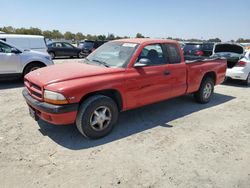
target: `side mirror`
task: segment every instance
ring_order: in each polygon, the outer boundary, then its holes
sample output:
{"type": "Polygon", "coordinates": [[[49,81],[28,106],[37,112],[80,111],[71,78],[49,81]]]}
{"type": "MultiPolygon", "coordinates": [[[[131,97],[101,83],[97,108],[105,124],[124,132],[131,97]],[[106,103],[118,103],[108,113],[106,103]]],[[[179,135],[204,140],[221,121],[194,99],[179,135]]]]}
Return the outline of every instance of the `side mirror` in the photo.
{"type": "Polygon", "coordinates": [[[138,63],[137,61],[134,65],[134,67],[144,67],[151,64],[151,60],[150,60],[146,58],[141,58],[138,63]]]}
{"type": "Polygon", "coordinates": [[[15,48],[11,48],[11,53],[17,54],[21,52],[15,48]]]}

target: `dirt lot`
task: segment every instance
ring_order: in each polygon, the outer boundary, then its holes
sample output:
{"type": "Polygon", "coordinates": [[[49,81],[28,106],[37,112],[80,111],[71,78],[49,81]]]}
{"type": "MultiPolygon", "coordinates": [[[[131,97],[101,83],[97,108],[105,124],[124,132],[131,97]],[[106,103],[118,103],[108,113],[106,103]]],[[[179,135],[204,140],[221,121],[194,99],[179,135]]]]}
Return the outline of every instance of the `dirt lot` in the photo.
{"type": "Polygon", "coordinates": [[[165,187],[217,187],[226,188],[235,187],[246,188],[250,187],[250,87],[245,87],[234,82],[216,87],[216,92],[210,104],[201,105],[194,102],[192,96],[186,96],[135,110],[122,113],[118,124],[110,135],[100,140],[88,140],[81,136],[74,126],[53,126],[41,121],[35,122],[28,114],[28,110],[21,94],[23,87],[22,83],[15,82],[0,83],[0,177],[1,187],[103,187],[165,187]]]}

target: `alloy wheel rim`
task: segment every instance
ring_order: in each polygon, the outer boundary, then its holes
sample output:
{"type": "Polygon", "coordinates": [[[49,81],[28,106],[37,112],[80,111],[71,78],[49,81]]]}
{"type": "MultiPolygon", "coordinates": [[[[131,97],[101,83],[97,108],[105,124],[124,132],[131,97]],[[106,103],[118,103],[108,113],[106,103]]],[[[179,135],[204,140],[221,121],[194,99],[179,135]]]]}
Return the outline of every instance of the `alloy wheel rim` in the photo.
{"type": "Polygon", "coordinates": [[[203,95],[205,99],[207,99],[211,96],[212,92],[212,87],[211,83],[207,83],[204,88],[203,95]]]}
{"type": "Polygon", "coordinates": [[[92,114],[90,118],[90,124],[91,128],[95,130],[96,131],[101,131],[107,128],[109,125],[111,121],[112,116],[111,111],[107,106],[101,106],[97,108],[96,108],[92,114]]]}

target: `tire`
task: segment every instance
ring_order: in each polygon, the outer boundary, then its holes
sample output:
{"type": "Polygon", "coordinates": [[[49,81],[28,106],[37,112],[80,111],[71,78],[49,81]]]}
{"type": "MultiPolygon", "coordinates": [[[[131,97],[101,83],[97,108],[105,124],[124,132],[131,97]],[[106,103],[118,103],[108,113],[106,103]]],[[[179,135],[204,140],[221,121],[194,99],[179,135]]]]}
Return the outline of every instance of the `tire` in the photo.
{"type": "Polygon", "coordinates": [[[202,82],[199,89],[194,95],[195,100],[199,103],[204,104],[209,102],[213,94],[214,90],[214,82],[212,78],[210,77],[205,77],[202,81],[202,82]]]}
{"type": "Polygon", "coordinates": [[[54,52],[49,52],[49,54],[53,60],[55,57],[56,57],[54,52]]]}
{"type": "Polygon", "coordinates": [[[78,112],[76,120],[76,124],[77,128],[81,134],[88,138],[93,139],[97,139],[105,136],[109,134],[112,130],[118,118],[118,108],[116,103],[110,98],[106,96],[102,95],[96,95],[87,99],[82,103],[78,112]],[[105,108],[107,108],[105,112],[104,111],[105,108]],[[96,115],[99,114],[99,116],[96,115]],[[107,119],[110,118],[109,120],[107,119]],[[92,126],[91,124],[92,121],[92,126]]]}
{"type": "Polygon", "coordinates": [[[82,52],[79,52],[77,56],[79,58],[84,58],[84,54],[83,56],[82,52]]]}
{"type": "Polygon", "coordinates": [[[24,76],[30,72],[31,72],[37,69],[44,67],[44,66],[46,66],[41,63],[33,63],[29,64],[24,70],[23,75],[24,76]]]}
{"type": "Polygon", "coordinates": [[[248,86],[250,85],[250,73],[249,73],[247,78],[244,82],[245,85],[248,86]]]}

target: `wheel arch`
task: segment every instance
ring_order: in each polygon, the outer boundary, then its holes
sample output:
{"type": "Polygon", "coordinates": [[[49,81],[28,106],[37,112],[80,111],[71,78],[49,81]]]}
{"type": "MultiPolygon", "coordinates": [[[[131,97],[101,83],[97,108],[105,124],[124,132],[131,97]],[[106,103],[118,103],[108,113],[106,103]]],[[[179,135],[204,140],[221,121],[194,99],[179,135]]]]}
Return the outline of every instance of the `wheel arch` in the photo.
{"type": "Polygon", "coordinates": [[[210,78],[213,80],[215,86],[217,80],[216,75],[217,74],[213,71],[211,71],[206,73],[205,73],[202,79],[200,84],[201,84],[203,80],[209,77],[210,78]]]}
{"type": "Polygon", "coordinates": [[[114,100],[115,103],[117,104],[119,111],[122,111],[124,103],[123,100],[121,93],[116,89],[104,89],[106,90],[102,90],[91,92],[83,96],[80,101],[80,104],[88,98],[96,95],[103,95],[109,97],[114,100]]]}
{"type": "Polygon", "coordinates": [[[24,76],[24,73],[27,67],[32,64],[39,64],[43,66],[44,68],[46,65],[46,64],[40,61],[32,61],[28,63],[24,66],[24,67],[22,71],[22,75],[24,76]]]}

